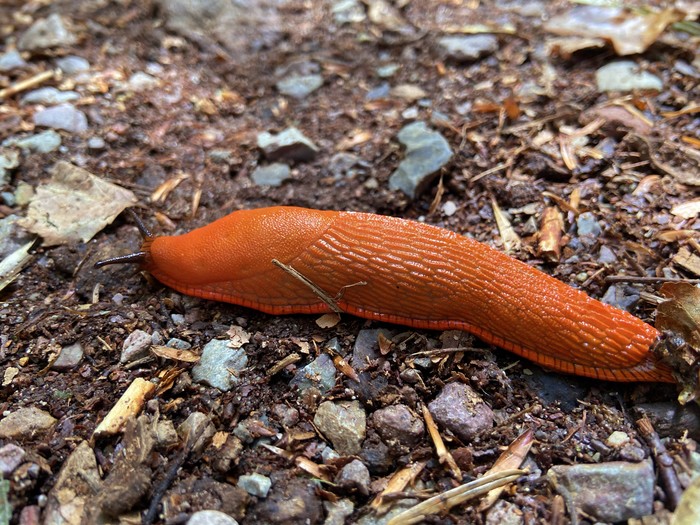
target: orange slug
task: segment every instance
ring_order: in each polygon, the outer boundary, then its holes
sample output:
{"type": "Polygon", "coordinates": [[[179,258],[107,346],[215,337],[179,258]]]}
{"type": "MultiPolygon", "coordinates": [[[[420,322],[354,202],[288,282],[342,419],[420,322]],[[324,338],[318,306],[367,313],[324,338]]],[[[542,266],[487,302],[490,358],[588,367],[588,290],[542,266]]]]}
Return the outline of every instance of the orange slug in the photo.
{"type": "Polygon", "coordinates": [[[364,318],[432,330],[459,329],[553,370],[607,380],[674,382],[669,368],[649,351],[661,333],[633,315],[593,299],[546,274],[481,243],[447,230],[413,221],[366,213],[323,211],[292,207],[274,207],[236,212],[184,235],[155,237],[142,227],[145,238],[141,252],[102,261],[97,265],[137,261],[160,282],[187,295],[237,304],[271,314],[324,313],[333,309],[364,318]]]}

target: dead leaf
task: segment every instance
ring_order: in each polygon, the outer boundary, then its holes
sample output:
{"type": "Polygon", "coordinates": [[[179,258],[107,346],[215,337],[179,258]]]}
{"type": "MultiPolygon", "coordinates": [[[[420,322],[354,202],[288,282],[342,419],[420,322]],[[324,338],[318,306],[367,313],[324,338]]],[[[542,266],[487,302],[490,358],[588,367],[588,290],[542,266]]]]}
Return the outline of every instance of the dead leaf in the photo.
{"type": "Polygon", "coordinates": [[[241,348],[245,344],[247,344],[250,340],[251,335],[241,327],[233,324],[227,332],[230,339],[228,343],[228,347],[236,349],[241,348]]]}
{"type": "Polygon", "coordinates": [[[688,283],[680,282],[678,283],[664,283],[660,290],[660,294],[669,299],[658,306],[655,327],[660,331],[670,331],[682,337],[687,343],[696,348],[700,348],[700,289],[688,283]]]}
{"type": "Polygon", "coordinates": [[[502,240],[504,244],[505,251],[508,253],[519,250],[521,246],[521,241],[519,237],[512,227],[509,220],[502,211],[495,200],[492,199],[492,207],[497,226],[502,240]]]}
{"type": "Polygon", "coordinates": [[[188,350],[178,349],[160,345],[153,345],[150,349],[156,356],[168,359],[190,363],[194,363],[199,361],[200,357],[196,354],[188,350]]]}
{"type": "Polygon", "coordinates": [[[18,221],[22,227],[42,237],[44,246],[52,246],[88,241],[97,233],[110,223],[126,208],[135,205],[137,200],[132,192],[119,186],[105,181],[85,170],[64,161],[59,161],[52,167],[52,179],[47,183],[39,186],[29,205],[26,218],[18,221]]]}

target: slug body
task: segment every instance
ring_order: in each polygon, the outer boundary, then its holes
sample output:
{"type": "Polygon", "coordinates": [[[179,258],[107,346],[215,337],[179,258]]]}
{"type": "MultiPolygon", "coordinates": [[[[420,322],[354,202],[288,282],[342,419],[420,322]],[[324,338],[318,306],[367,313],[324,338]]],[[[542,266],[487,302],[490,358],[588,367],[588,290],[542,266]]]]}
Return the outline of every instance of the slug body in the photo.
{"type": "Polygon", "coordinates": [[[598,301],[525,264],[476,241],[444,229],[412,221],[364,213],[324,211],[290,207],[273,207],[236,212],[182,236],[147,238],[142,249],[145,268],[159,281],[185,294],[245,306],[272,314],[313,313],[331,312],[331,308],[312,287],[272,261],[276,260],[297,272],[332,299],[340,310],[359,317],[425,329],[457,329],[467,331],[482,339],[549,368],[562,372],[614,381],[673,381],[670,370],[651,355],[650,348],[660,335],[656,329],[628,313],[598,301]]]}

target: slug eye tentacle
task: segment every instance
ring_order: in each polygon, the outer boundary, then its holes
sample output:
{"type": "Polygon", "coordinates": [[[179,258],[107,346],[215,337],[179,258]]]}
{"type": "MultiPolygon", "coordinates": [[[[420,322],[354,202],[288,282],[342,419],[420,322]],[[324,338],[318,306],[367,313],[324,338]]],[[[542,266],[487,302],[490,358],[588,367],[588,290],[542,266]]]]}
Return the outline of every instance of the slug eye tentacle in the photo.
{"type": "Polygon", "coordinates": [[[145,251],[141,251],[121,256],[114,257],[102,260],[95,263],[94,268],[99,268],[103,267],[107,265],[118,264],[143,264],[146,262],[148,253],[145,251]]]}
{"type": "Polygon", "coordinates": [[[93,266],[96,268],[100,268],[107,265],[118,264],[137,264],[144,265],[148,260],[150,244],[154,238],[154,236],[146,226],[138,214],[129,207],[128,211],[131,215],[144,241],[142,248],[140,251],[130,254],[114,257],[99,261],[93,266]]]}

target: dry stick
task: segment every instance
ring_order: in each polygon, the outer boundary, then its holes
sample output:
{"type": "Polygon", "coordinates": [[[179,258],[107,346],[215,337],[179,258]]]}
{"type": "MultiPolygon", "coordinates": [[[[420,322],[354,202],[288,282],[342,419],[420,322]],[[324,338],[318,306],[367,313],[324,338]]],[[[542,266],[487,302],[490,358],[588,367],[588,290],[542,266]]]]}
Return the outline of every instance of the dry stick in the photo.
{"type": "Polygon", "coordinates": [[[356,286],[362,286],[367,285],[367,281],[359,281],[359,282],[343,286],[338,294],[333,298],[316,284],[291,266],[287,265],[276,259],[272,259],[272,263],[285,271],[311,289],[334,313],[339,314],[343,313],[343,310],[337,305],[337,301],[341,298],[346,289],[356,286]]]}
{"type": "Polygon", "coordinates": [[[430,435],[435,447],[440,463],[447,463],[455,480],[461,481],[462,477],[462,473],[452,455],[446,448],[431,414],[426,406],[422,404],[422,413],[424,418],[430,435]]]}
{"type": "Polygon", "coordinates": [[[658,434],[655,430],[650,420],[645,416],[636,422],[642,436],[652,450],[655,461],[658,466],[661,483],[668,500],[668,506],[671,511],[675,510],[680,500],[683,490],[675,470],[673,469],[674,460],[667,451],[658,434]]]}
{"type": "Polygon", "coordinates": [[[677,282],[683,282],[691,284],[700,284],[700,279],[689,279],[671,278],[661,277],[639,276],[614,275],[605,277],[605,282],[619,282],[642,283],[654,283],[677,282]]]}
{"type": "Polygon", "coordinates": [[[49,70],[37,74],[31,77],[11,85],[4,89],[0,90],[0,100],[25,90],[31,88],[57,76],[57,72],[53,70],[49,70]]]}

